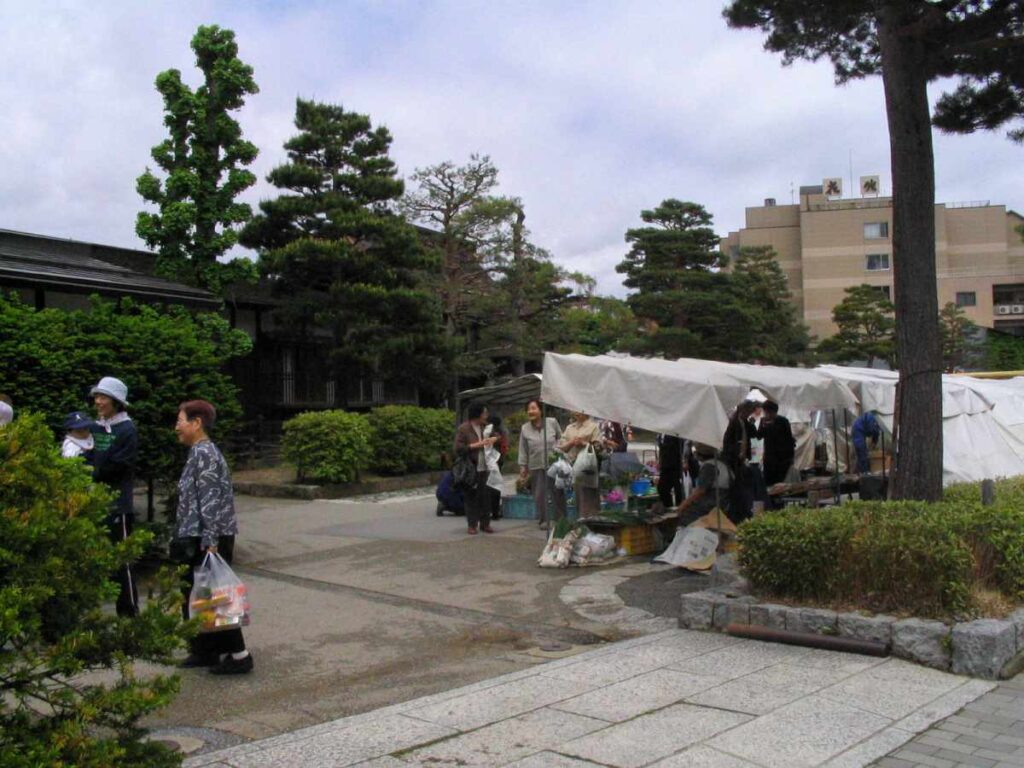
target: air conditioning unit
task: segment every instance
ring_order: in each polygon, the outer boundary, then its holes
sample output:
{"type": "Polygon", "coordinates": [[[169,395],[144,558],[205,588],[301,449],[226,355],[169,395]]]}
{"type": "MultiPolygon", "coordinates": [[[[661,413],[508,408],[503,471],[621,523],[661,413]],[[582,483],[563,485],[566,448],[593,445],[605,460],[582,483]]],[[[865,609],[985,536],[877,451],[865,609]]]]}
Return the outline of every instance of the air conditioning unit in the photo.
{"type": "Polygon", "coordinates": [[[1024,314],[1024,305],[1011,305],[1011,314],[1024,314]]]}
{"type": "Polygon", "coordinates": [[[996,314],[1003,315],[1011,314],[1011,305],[996,305],[995,308],[996,314]]]}

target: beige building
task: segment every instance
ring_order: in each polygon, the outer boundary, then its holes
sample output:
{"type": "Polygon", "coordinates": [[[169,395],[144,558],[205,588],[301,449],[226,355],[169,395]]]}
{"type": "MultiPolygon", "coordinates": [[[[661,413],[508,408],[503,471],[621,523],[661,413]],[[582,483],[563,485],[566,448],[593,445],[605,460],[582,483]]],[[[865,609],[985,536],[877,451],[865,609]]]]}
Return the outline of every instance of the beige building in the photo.
{"type": "MultiPolygon", "coordinates": [[[[844,288],[863,283],[875,285],[892,297],[892,197],[868,197],[841,199],[824,195],[822,186],[800,187],[800,204],[778,205],[769,198],[763,206],[746,208],[745,227],[722,238],[721,249],[734,257],[741,247],[772,245],[806,324],[819,340],[835,332],[831,311],[844,297],[844,288]]],[[[1024,240],[1016,228],[1024,224],[1024,217],[1002,205],[992,205],[986,202],[935,205],[938,305],[956,302],[975,324],[1024,336],[1024,240]]]]}

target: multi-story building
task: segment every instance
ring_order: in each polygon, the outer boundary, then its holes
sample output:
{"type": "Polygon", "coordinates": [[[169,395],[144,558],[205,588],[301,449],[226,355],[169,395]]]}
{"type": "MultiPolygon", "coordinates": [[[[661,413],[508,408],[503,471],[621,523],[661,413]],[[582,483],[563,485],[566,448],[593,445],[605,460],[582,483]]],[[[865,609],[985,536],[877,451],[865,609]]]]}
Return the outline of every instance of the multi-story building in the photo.
{"type": "MultiPolygon", "coordinates": [[[[742,246],[772,246],[806,324],[819,340],[836,332],[831,311],[844,297],[845,288],[866,282],[892,296],[892,197],[871,196],[843,199],[825,194],[823,186],[801,186],[799,204],[776,205],[774,199],[766,199],[764,205],[746,208],[745,227],[722,238],[721,249],[734,257],[742,246]]],[[[1024,238],[1018,229],[1024,224],[1024,217],[1002,205],[980,202],[935,204],[937,288],[940,307],[951,301],[959,305],[976,325],[1024,336],[1024,238]]],[[[877,177],[868,177],[867,188],[878,189],[877,177]]]]}

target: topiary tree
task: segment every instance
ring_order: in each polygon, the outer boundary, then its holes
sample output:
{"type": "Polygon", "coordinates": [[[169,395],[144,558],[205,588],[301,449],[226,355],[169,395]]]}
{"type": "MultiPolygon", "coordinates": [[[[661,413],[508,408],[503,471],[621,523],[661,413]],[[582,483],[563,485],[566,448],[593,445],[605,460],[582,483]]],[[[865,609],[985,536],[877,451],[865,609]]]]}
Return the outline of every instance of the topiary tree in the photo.
{"type": "Polygon", "coordinates": [[[166,705],[178,690],[178,678],[161,675],[140,680],[132,671],[135,659],[169,664],[172,652],[182,644],[185,634],[176,575],[168,570],[159,575],[157,597],[149,599],[137,619],[122,619],[103,609],[117,591],[108,576],[140,552],[150,534],[138,531],[122,544],[111,544],[104,521],[110,499],[107,490],[92,483],[89,471],[79,459],[62,459],[43,415],[22,413],[12,424],[0,428],[0,722],[0,764],[8,768],[47,766],[103,767],[108,766],[175,766],[181,759],[159,743],[142,741],[138,719],[166,705]],[[113,682],[101,682],[95,673],[105,671],[113,682]]]}
{"type": "Polygon", "coordinates": [[[285,459],[296,465],[299,480],[310,479],[322,482],[343,483],[358,480],[360,471],[369,465],[372,453],[371,444],[372,431],[365,415],[337,410],[302,413],[283,424],[282,452],[285,459]]]}
{"type": "Polygon", "coordinates": [[[126,298],[118,304],[94,298],[91,311],[37,310],[0,294],[0,390],[10,395],[17,406],[42,413],[50,427],[58,427],[68,412],[85,408],[88,389],[104,375],[115,375],[129,385],[129,411],[140,433],[139,477],[166,482],[176,480],[182,459],[173,427],[177,406],[184,400],[203,397],[218,408],[218,436],[230,434],[241,414],[236,387],[222,369],[228,359],[249,353],[252,344],[244,332],[232,330],[221,316],[210,314],[191,315],[181,307],[160,308],[136,304],[126,298]]]}

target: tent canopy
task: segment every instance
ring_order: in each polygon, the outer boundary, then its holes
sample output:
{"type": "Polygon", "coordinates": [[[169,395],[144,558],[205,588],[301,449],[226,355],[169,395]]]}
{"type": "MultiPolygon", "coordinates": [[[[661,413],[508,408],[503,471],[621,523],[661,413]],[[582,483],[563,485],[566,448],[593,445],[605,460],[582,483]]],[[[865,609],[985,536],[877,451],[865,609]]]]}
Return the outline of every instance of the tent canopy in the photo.
{"type": "Polygon", "coordinates": [[[794,421],[807,422],[811,411],[835,408],[857,409],[857,399],[845,383],[815,370],[733,364],[691,359],[667,360],[608,355],[594,357],[545,353],[542,396],[547,404],[654,431],[688,438],[720,447],[730,412],[755,388],[780,404],[780,413],[794,421]]]}

